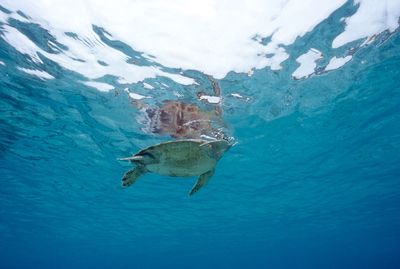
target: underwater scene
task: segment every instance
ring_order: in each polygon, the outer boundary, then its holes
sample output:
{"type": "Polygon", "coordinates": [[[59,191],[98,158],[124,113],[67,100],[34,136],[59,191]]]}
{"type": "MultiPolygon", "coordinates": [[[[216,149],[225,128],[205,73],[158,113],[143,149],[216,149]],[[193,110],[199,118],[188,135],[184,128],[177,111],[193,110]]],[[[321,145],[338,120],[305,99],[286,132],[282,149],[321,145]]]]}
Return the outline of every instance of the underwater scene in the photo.
{"type": "Polygon", "coordinates": [[[217,268],[326,269],[359,268],[400,269],[400,0],[306,0],[254,0],[248,1],[184,0],[115,0],[53,1],[0,0],[0,269],[51,268],[217,268]]]}

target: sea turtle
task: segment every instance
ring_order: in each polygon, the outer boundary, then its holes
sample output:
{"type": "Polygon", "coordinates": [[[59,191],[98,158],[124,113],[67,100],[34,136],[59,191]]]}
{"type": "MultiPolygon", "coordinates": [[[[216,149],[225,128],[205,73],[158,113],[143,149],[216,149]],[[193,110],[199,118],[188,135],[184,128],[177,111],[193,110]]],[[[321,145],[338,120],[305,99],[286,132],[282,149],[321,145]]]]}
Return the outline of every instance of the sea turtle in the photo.
{"type": "Polygon", "coordinates": [[[209,141],[197,139],[170,141],[151,146],[138,152],[131,157],[118,159],[133,162],[137,166],[125,173],[122,179],[122,186],[127,187],[133,184],[139,177],[147,172],[151,172],[166,176],[179,177],[189,177],[199,175],[199,178],[189,193],[191,195],[198,191],[201,187],[205,185],[214,173],[215,167],[218,161],[222,156],[232,145],[226,140],[221,140],[209,141]]]}

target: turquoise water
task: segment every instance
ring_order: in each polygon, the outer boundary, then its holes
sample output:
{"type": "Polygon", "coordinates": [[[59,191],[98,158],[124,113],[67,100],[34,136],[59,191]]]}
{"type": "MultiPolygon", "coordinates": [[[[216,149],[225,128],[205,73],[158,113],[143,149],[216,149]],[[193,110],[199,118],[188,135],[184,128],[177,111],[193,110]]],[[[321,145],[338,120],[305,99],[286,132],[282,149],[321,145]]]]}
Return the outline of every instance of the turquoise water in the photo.
{"type": "MultiPolygon", "coordinates": [[[[129,155],[144,147],[173,138],[146,133],[137,119],[140,112],[132,105],[123,89],[128,85],[119,85],[114,77],[106,76],[101,80],[116,86],[111,92],[100,92],[79,82],[86,79],[39,54],[42,63],[33,62],[0,38],[0,99],[1,116],[0,121],[0,268],[400,268],[400,33],[382,35],[374,42],[357,50],[350,62],[340,69],[295,81],[290,74],[299,66],[294,60],[311,46],[330,47],[318,37],[340,30],[328,20],[288,48],[291,57],[283,63],[282,71],[272,71],[268,68],[256,70],[252,76],[232,72],[218,82],[222,91],[225,132],[237,142],[221,159],[209,184],[191,197],[186,196],[196,178],[184,179],[147,174],[127,190],[120,187],[120,178],[131,166],[115,159],[129,155]],[[16,67],[44,69],[56,79],[44,80],[23,72],[16,67]],[[240,93],[244,98],[235,98],[232,93],[240,93]]],[[[14,26],[31,38],[35,44],[47,51],[46,42],[52,38],[36,24],[14,22],[14,26]]],[[[196,98],[197,87],[180,85],[169,79],[159,77],[148,81],[163,83],[184,93],[182,100],[204,106],[196,98]]],[[[107,44],[132,57],[142,55],[120,41],[107,41],[100,28],[94,28],[107,44]]],[[[183,74],[196,80],[200,87],[211,93],[211,86],[203,73],[192,70],[183,70],[183,74]]],[[[177,99],[172,90],[156,89],[152,93],[153,105],[167,99],[177,99]]],[[[144,93],[138,82],[127,87],[144,93]]],[[[145,58],[139,60],[143,66],[151,64],[145,58]]],[[[176,73],[181,71],[162,67],[176,73]]]]}

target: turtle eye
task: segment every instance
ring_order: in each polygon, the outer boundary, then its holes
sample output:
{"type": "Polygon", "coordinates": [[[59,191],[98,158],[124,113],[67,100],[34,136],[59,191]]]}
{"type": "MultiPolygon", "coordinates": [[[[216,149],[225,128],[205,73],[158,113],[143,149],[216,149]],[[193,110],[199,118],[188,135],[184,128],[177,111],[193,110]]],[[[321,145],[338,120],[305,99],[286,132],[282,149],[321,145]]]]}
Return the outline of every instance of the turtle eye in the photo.
{"type": "Polygon", "coordinates": [[[142,156],[146,158],[156,159],[154,155],[148,152],[145,152],[137,154],[137,156],[142,156]]]}

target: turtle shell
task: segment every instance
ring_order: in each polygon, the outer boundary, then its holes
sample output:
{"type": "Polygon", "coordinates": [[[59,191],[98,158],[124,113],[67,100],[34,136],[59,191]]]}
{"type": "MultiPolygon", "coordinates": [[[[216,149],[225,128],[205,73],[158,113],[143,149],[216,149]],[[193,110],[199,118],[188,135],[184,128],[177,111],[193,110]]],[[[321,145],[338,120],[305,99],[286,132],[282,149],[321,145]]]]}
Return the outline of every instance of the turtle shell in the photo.
{"type": "Polygon", "coordinates": [[[152,146],[139,152],[134,156],[146,156],[149,161],[140,164],[144,165],[148,171],[162,175],[171,176],[182,177],[197,176],[213,169],[218,161],[213,155],[211,145],[208,145],[207,141],[199,140],[182,140],[180,141],[175,141],[167,142],[152,146]]]}

